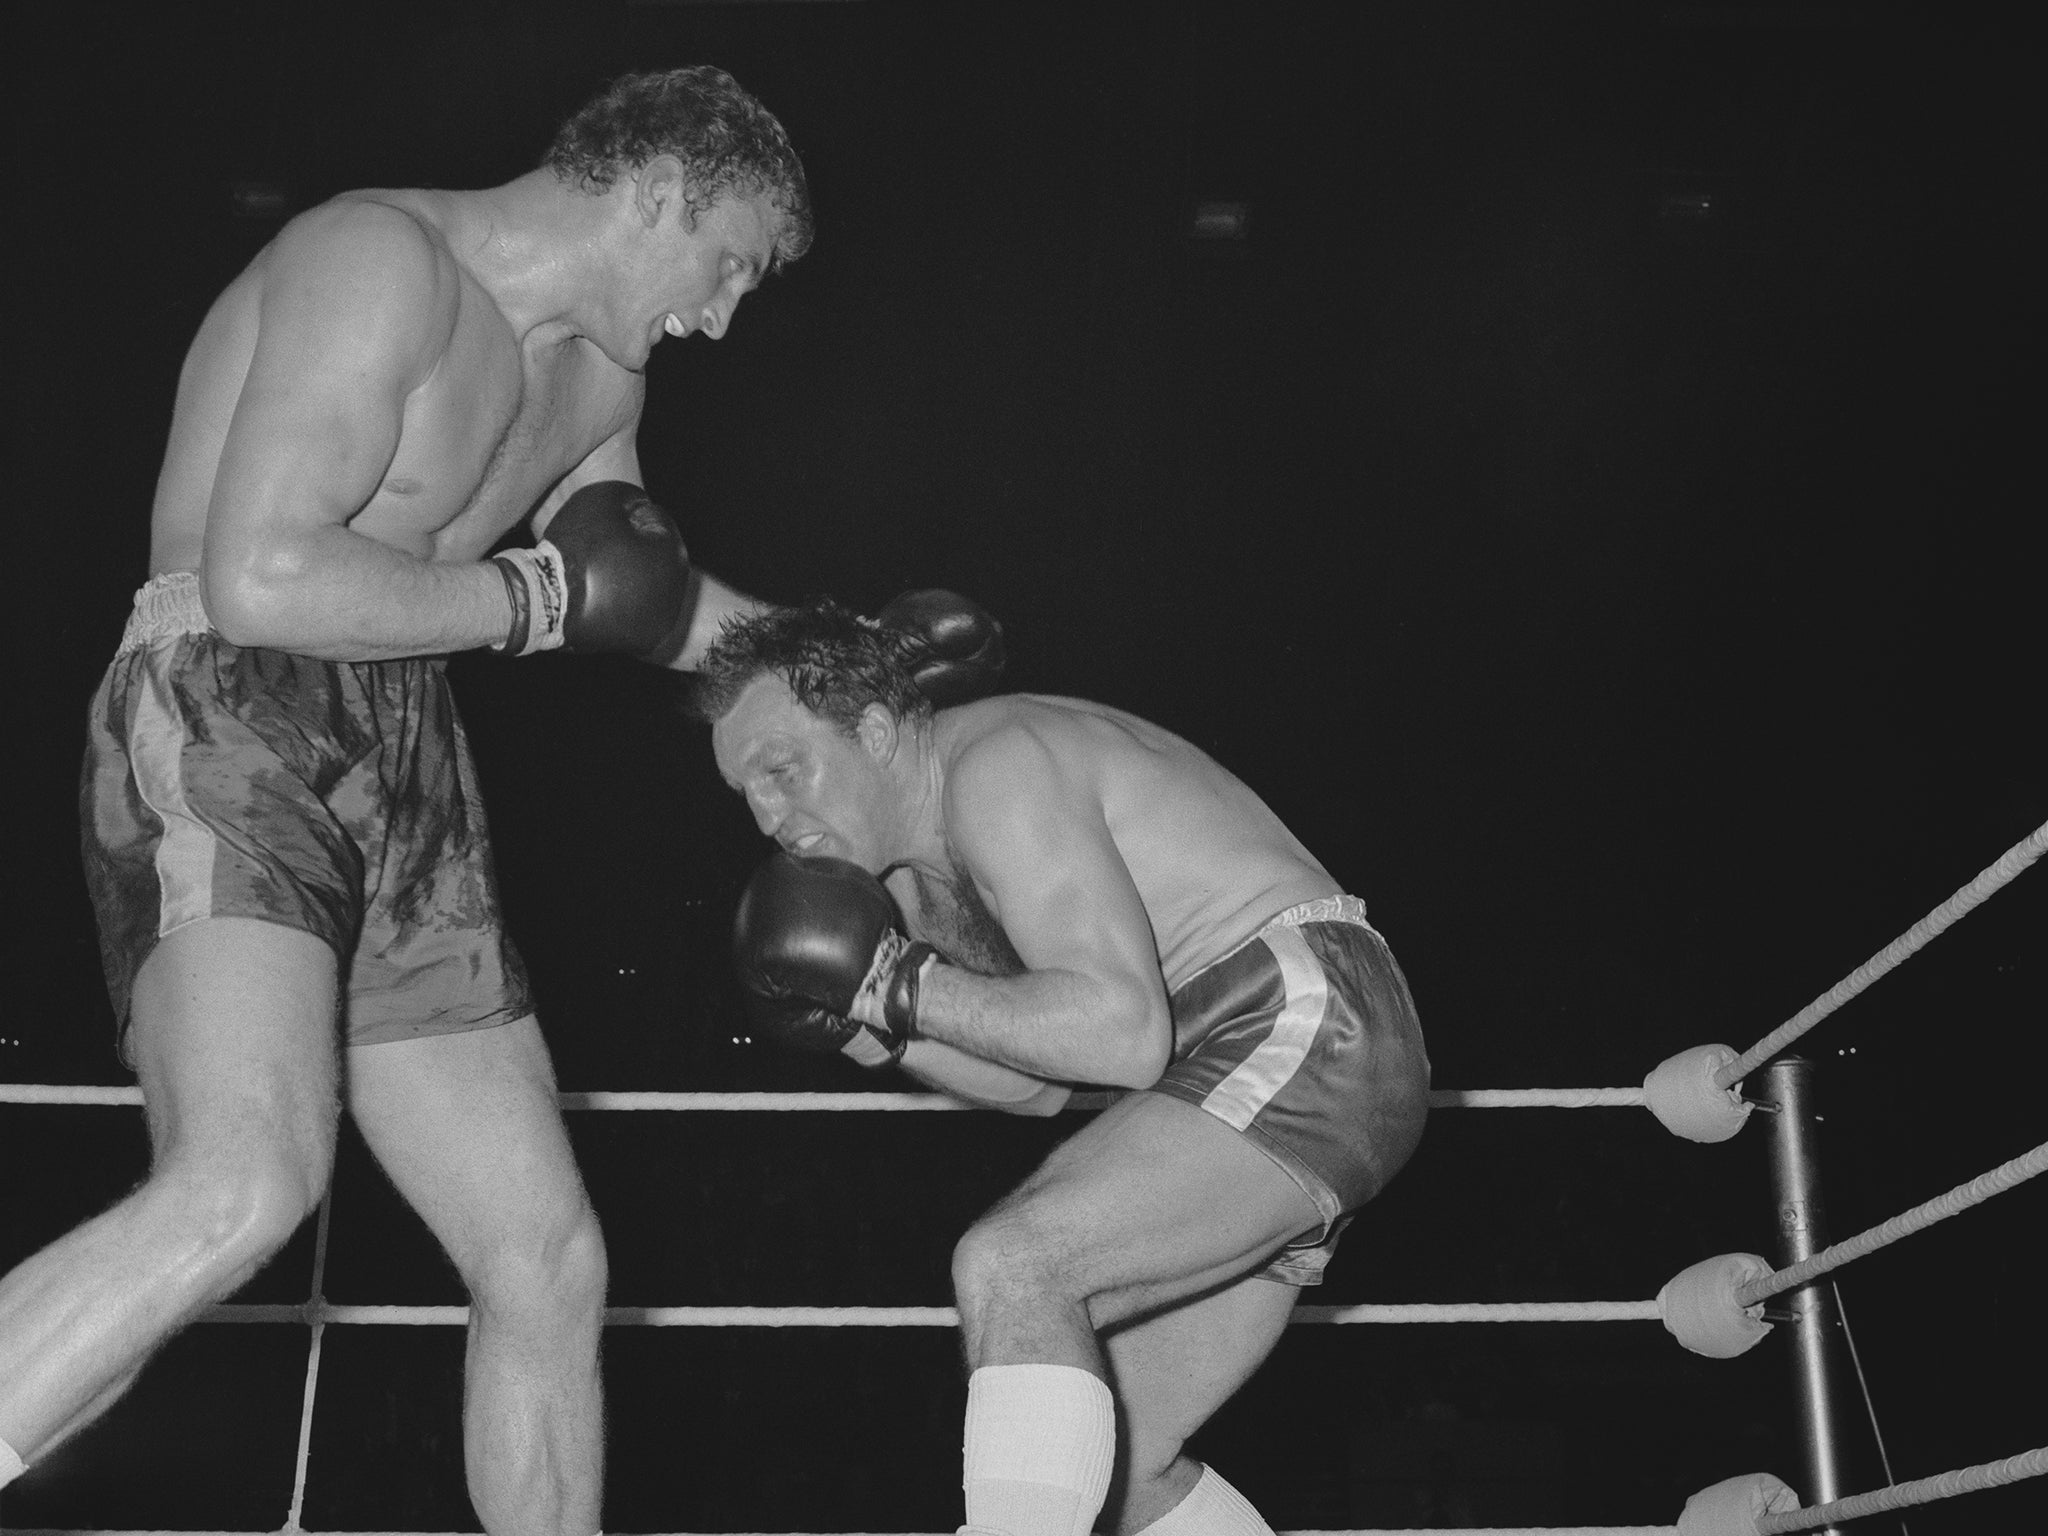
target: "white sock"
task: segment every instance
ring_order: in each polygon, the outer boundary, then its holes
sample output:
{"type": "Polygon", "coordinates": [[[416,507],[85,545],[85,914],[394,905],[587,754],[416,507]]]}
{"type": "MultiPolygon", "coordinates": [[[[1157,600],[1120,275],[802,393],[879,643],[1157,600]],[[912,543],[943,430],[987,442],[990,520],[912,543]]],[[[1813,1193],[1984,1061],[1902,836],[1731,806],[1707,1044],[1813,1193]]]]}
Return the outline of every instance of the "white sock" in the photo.
{"type": "Polygon", "coordinates": [[[16,1451],[5,1440],[0,1440],[0,1489],[4,1487],[28,1469],[16,1451]]]}
{"type": "Polygon", "coordinates": [[[1177,1506],[1142,1530],[1141,1536],[1275,1536],[1254,1506],[1223,1478],[1205,1465],[1202,1477],[1177,1506]]]}
{"type": "Polygon", "coordinates": [[[1104,1382],[1084,1369],[1054,1365],[1024,1364],[978,1368],[970,1377],[963,1446],[963,1484],[968,1528],[1012,1536],[1087,1536],[1105,1498],[1115,1458],[1114,1399],[1104,1382]]]}

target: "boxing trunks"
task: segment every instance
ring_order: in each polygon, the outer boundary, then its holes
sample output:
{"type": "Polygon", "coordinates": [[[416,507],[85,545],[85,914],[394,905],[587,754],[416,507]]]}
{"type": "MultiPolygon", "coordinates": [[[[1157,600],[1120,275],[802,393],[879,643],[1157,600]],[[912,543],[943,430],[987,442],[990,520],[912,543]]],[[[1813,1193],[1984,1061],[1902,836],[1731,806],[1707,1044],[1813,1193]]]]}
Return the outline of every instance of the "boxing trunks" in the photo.
{"type": "Polygon", "coordinates": [[[254,918],[306,931],[334,950],[343,982],[345,1039],[352,1046],[495,1026],[533,1011],[524,968],[503,929],[482,804],[441,657],[343,664],[228,643],[208,624],[195,572],[157,576],[140,591],[117,653],[92,701],[81,793],[83,857],[124,1058],[134,976],[159,938],[209,916],[254,918]]]}
{"type": "Polygon", "coordinates": [[[1314,1202],[1323,1222],[1281,1251],[1262,1274],[1297,1287],[1318,1283],[1351,1212],[1373,1197],[1408,1159],[1420,1138],[1427,1107],[1429,1065],[1407,982],[1383,939],[1366,921],[1363,901],[1339,895],[1308,902],[1274,916],[1257,933],[1183,982],[1170,996],[1175,1032],[1174,1062],[1151,1089],[1194,1105],[1230,1125],[1279,1164],[1314,1202]]]}

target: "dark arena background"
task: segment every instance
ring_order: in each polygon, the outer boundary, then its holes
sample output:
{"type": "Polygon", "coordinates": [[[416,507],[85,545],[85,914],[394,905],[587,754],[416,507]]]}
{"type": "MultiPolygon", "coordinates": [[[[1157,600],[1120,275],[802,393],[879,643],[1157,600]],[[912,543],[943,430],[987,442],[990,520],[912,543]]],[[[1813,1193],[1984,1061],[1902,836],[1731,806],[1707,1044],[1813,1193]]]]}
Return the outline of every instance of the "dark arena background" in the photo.
{"type": "MultiPolygon", "coordinates": [[[[619,71],[707,61],[727,67],[783,119],[806,162],[818,207],[816,249],[744,304],[730,337],[657,349],[639,450],[703,566],[770,599],[829,591],[870,610],[909,586],[957,587],[1006,621],[1013,686],[1111,701],[1183,732],[1253,783],[1372,912],[1409,971],[1443,1088],[1634,1086],[1665,1055],[1710,1040],[1748,1047],[2048,819],[2038,525],[2041,515],[2040,53],[1997,8],[1893,4],[1109,4],[201,3],[56,7],[14,36],[13,686],[3,1081],[122,1085],[75,846],[84,707],[146,570],[147,513],[182,351],[211,298],[293,212],[358,185],[494,185],[532,166],[560,118],[619,71]]],[[[1197,1445],[1280,1529],[1672,1523],[1689,1493],[1735,1473],[1800,1468],[1786,1339],[1726,1362],[1684,1354],[1656,1323],[1297,1327],[1197,1445]]],[[[565,1090],[907,1090],[908,1082],[747,1042],[724,946],[736,893],[764,849],[668,677],[620,660],[460,656],[453,669],[489,799],[506,896],[565,1090]]],[[[1073,1122],[970,1115],[573,1113],[570,1128],[611,1245],[614,1305],[947,1305],[951,1242],[1073,1122]]],[[[608,1335],[611,1532],[934,1532],[959,1524],[960,1370],[946,1329],[619,1328],[608,1335]]],[[[1695,1259],[1775,1244],[1763,1126],[1716,1147],[1676,1141],[1640,1109],[1438,1111],[1412,1165],[1353,1226],[1318,1303],[1644,1299],[1695,1259]]],[[[2048,873],[2032,871],[1810,1035],[1831,1233],[1858,1232],[2047,1140],[2048,873]]],[[[2040,1181],[1844,1269],[1838,1285],[1897,1481],[2016,1454],[2043,1441],[2040,1181]]],[[[290,1504],[309,1333],[301,1325],[197,1325],[168,1345],[122,1404],[0,1496],[6,1528],[278,1530],[290,1504]]],[[[470,1531],[458,1432],[459,1328],[338,1326],[326,1330],[301,1520],[313,1530],[470,1531]]],[[[135,1109],[0,1104],[0,1268],[12,1265],[130,1187],[147,1157],[135,1109]]],[[[333,1302],[459,1304],[453,1277],[356,1143],[344,1138],[324,1288],[333,1302]]],[[[1914,1510],[1913,1536],[2042,1527],[2039,1481],[1914,1510]]],[[[237,1300],[301,1302],[313,1269],[311,1225],[237,1300]]],[[[1886,1482],[1852,1398],[1852,1490],[1886,1482]]]]}

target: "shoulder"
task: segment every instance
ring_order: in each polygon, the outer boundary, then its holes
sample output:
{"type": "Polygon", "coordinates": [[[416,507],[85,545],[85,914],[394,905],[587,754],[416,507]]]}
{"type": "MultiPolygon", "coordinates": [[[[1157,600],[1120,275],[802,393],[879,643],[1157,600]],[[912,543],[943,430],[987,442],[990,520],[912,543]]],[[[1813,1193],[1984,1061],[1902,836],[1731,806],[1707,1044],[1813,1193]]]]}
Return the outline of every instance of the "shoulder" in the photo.
{"type": "Polygon", "coordinates": [[[401,193],[357,192],[343,194],[291,218],[272,244],[275,254],[295,260],[369,260],[376,269],[414,269],[439,275],[444,269],[452,274],[454,264],[445,233],[428,214],[428,205],[413,195],[401,193]]]}
{"type": "Polygon", "coordinates": [[[944,793],[949,826],[972,830],[1032,821],[1050,807],[1089,798],[1097,754],[1086,719],[1061,706],[1065,702],[1011,694],[947,712],[954,738],[948,746],[944,793]]]}
{"type": "Polygon", "coordinates": [[[357,318],[378,317],[426,342],[451,326],[460,304],[461,274],[443,230],[427,213],[426,205],[408,194],[350,193],[298,215],[278,235],[263,257],[264,294],[268,302],[331,310],[357,318]]]}
{"type": "Polygon", "coordinates": [[[965,770],[971,781],[1016,772],[1061,770],[1086,776],[1120,753],[1152,745],[1153,738],[1169,739],[1168,734],[1118,709],[1084,700],[1046,694],[1008,694],[945,710],[942,717],[951,738],[947,748],[956,772],[965,770]]]}

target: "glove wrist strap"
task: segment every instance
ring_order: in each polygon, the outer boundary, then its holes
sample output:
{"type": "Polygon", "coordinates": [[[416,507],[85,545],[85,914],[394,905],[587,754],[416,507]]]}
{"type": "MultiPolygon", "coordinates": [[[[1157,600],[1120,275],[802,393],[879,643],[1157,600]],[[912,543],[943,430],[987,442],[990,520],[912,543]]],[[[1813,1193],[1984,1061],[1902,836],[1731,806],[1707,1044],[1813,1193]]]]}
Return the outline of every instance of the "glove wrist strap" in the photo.
{"type": "Polygon", "coordinates": [[[561,554],[545,541],[535,547],[512,549],[492,558],[505,583],[513,615],[505,642],[493,648],[500,654],[522,656],[563,646],[567,601],[567,580],[561,554]]]}
{"type": "Polygon", "coordinates": [[[939,956],[934,947],[920,939],[908,943],[892,969],[883,997],[884,1020],[894,1038],[892,1050],[897,1057],[912,1039],[918,1038],[917,1017],[922,977],[928,965],[937,962],[939,956]]]}
{"type": "Polygon", "coordinates": [[[502,556],[492,558],[491,564],[499,571],[504,583],[511,612],[511,620],[505,640],[490,648],[497,654],[517,656],[523,653],[529,635],[531,612],[526,583],[514,562],[502,556]]]}

